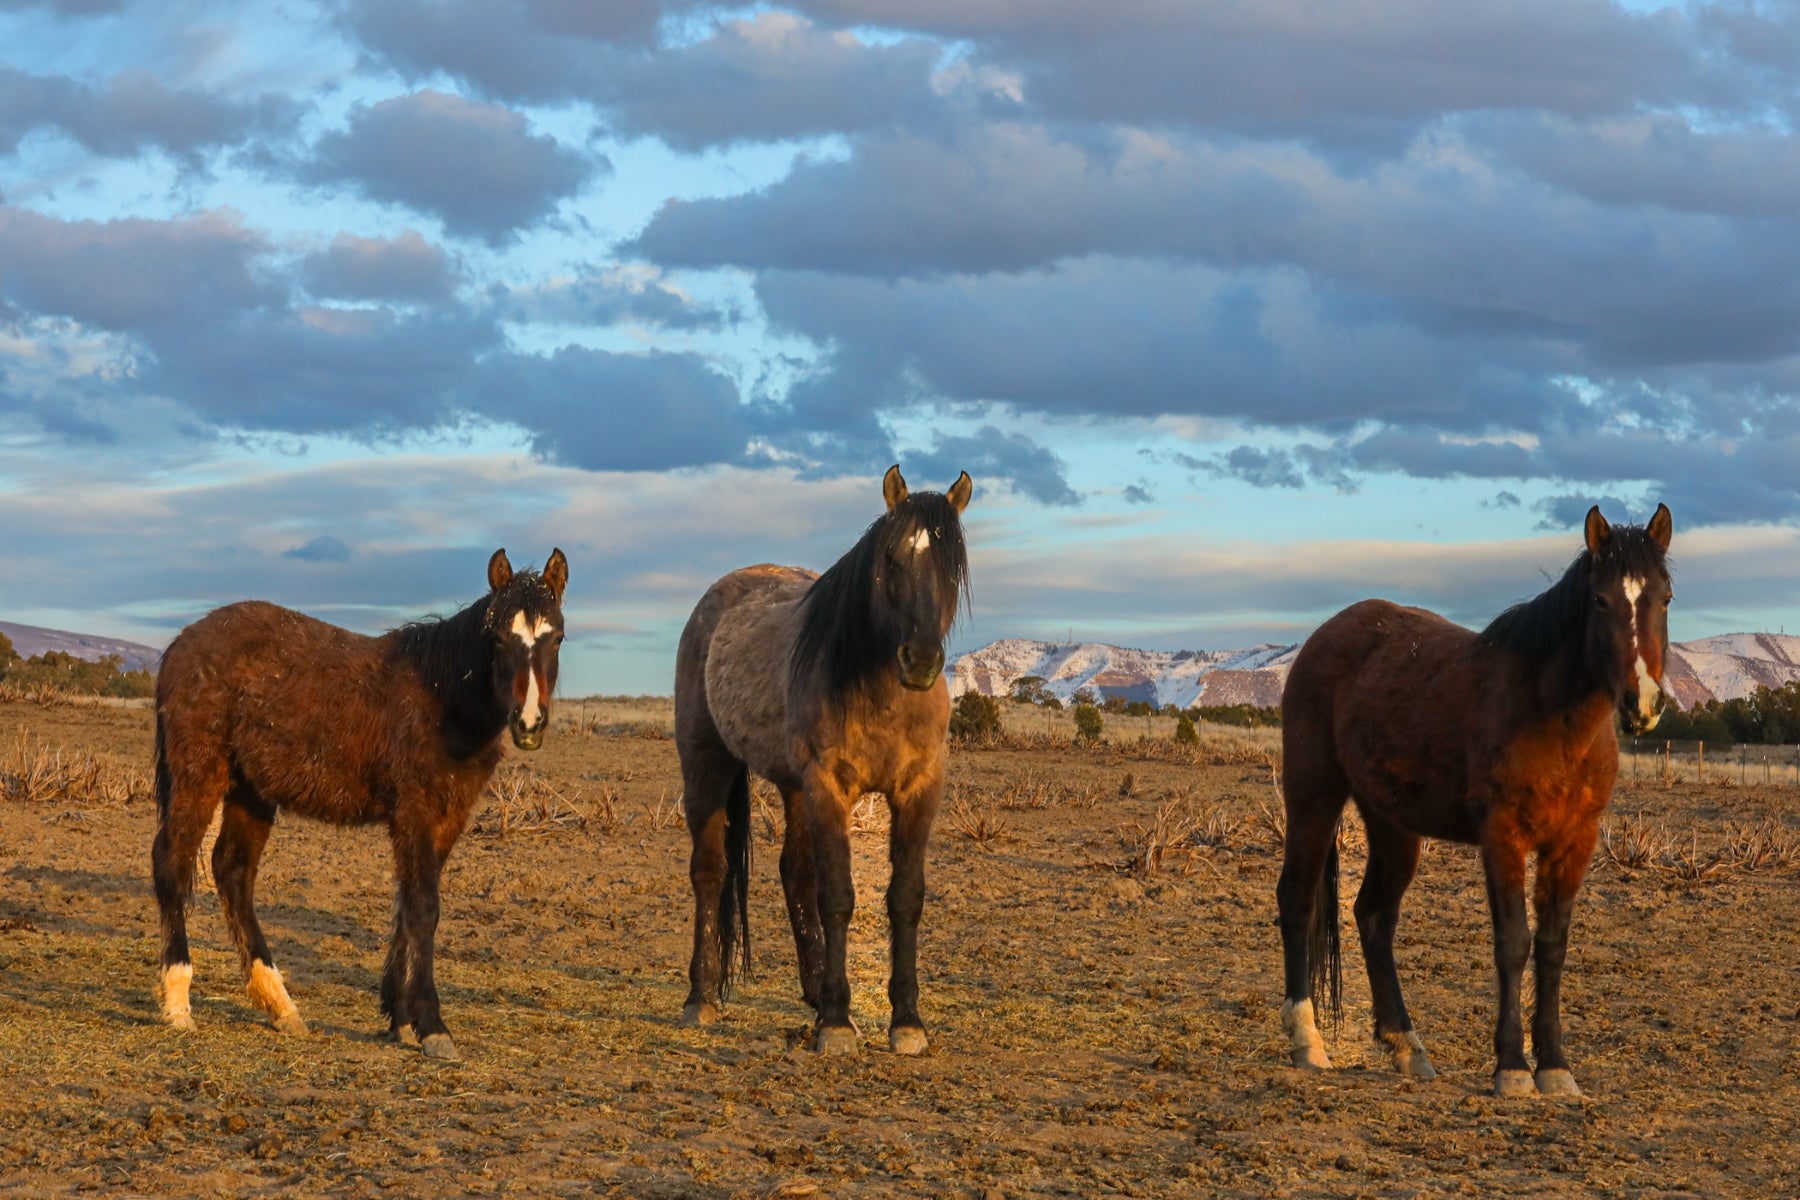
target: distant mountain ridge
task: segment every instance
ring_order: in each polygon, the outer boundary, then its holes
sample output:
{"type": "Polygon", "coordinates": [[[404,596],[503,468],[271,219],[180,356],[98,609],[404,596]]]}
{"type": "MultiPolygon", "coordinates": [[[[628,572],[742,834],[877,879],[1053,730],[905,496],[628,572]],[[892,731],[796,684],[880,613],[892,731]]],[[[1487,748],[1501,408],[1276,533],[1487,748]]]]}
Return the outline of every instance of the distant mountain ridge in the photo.
{"type": "Polygon", "coordinates": [[[147,669],[155,672],[163,651],[143,644],[122,640],[0,621],[0,630],[12,643],[16,652],[23,658],[35,657],[49,651],[60,651],[88,661],[97,661],[109,655],[117,655],[127,670],[147,669]]]}
{"type": "MultiPolygon", "coordinates": [[[[952,696],[971,690],[993,695],[1008,695],[1017,678],[1041,676],[1050,692],[1066,702],[1077,688],[1092,686],[1099,694],[1186,708],[1198,705],[1277,705],[1299,645],[1260,644],[1246,649],[1221,651],[1166,651],[1134,649],[1096,642],[1060,643],[1023,639],[1003,639],[957,656],[946,668],[952,696]]],[[[1684,711],[1712,699],[1728,700],[1748,695],[1759,686],[1777,687],[1800,678],[1800,636],[1759,633],[1731,633],[1671,645],[1664,680],[1684,711]]]]}

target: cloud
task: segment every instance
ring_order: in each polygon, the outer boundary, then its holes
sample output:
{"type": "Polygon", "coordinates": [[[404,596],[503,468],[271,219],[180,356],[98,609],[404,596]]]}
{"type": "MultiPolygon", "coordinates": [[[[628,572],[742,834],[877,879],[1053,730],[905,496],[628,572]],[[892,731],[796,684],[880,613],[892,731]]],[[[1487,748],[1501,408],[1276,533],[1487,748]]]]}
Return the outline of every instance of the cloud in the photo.
{"type": "Polygon", "coordinates": [[[736,314],[696,300],[657,268],[644,264],[625,264],[603,267],[579,263],[568,272],[549,275],[525,285],[507,288],[498,293],[508,320],[594,327],[631,323],[680,330],[717,329],[735,320],[736,314]]]}
{"type": "Polygon", "coordinates": [[[555,213],[558,206],[608,166],[604,158],[569,149],[550,136],[530,133],[523,115],[508,108],[426,89],[353,109],[347,128],[320,136],[309,159],[295,167],[300,178],[316,184],[344,184],[375,200],[398,204],[439,217],[453,235],[479,237],[495,246],[555,213]]]}
{"type": "Polygon", "coordinates": [[[907,466],[919,477],[942,477],[945,488],[965,470],[979,483],[996,478],[1010,482],[1015,490],[1045,505],[1068,506],[1080,504],[1082,497],[1067,483],[1065,463],[1052,451],[1027,437],[988,424],[971,435],[936,435],[930,451],[910,454],[907,466]]]}
{"type": "Polygon", "coordinates": [[[299,279],[313,296],[360,300],[433,301],[448,298],[457,286],[459,272],[442,247],[427,242],[419,232],[410,229],[392,239],[366,238],[345,232],[337,233],[327,249],[308,256],[299,265],[299,279]]]}
{"type": "Polygon", "coordinates": [[[322,535],[282,552],[282,557],[312,563],[328,563],[335,564],[348,562],[353,556],[350,547],[338,537],[322,535]]]}
{"type": "Polygon", "coordinates": [[[602,52],[608,43],[641,48],[653,43],[664,5],[655,0],[609,0],[605,3],[564,0],[344,0],[333,7],[336,21],[379,62],[413,81],[428,80],[440,71],[463,80],[484,94],[520,100],[565,100],[594,88],[605,70],[616,63],[602,52]]]}
{"type": "Polygon", "coordinates": [[[502,354],[491,357],[480,368],[471,407],[492,419],[517,425],[530,432],[533,451],[546,461],[591,470],[651,471],[743,461],[751,434],[734,383],[695,355],[663,352],[625,354],[568,346],[547,355],[502,354]]]}
{"type": "Polygon", "coordinates": [[[1640,105],[1751,106],[1762,95],[1711,51],[1715,42],[1675,9],[1639,15],[1602,0],[1476,0],[1454,5],[1396,4],[1378,0],[1314,0],[1248,5],[1189,5],[1140,0],[1097,6],[1074,0],[1024,6],[1005,0],[797,0],[792,6],[830,23],[925,32],[970,43],[978,59],[1019,73],[1025,99],[1058,118],[1161,126],[1182,123],[1266,136],[1397,146],[1440,115],[1510,108],[1587,115],[1628,111],[1640,105]]]}
{"type": "Polygon", "coordinates": [[[39,128],[55,128],[96,154],[128,158],[153,147],[194,164],[203,150],[236,144],[254,135],[264,135],[292,128],[301,106],[283,97],[262,96],[247,100],[229,100],[195,90],[171,89],[145,70],[119,72],[98,89],[61,76],[36,75],[0,65],[0,154],[12,154],[27,135],[39,128]]]}
{"type": "Polygon", "coordinates": [[[944,51],[937,43],[918,38],[874,46],[849,33],[826,32],[786,12],[762,12],[746,19],[724,21],[705,39],[651,56],[627,56],[597,84],[595,99],[612,112],[614,132],[628,136],[654,135],[685,151],[746,141],[770,141],[857,132],[880,127],[907,111],[934,103],[930,75],[944,51]]]}

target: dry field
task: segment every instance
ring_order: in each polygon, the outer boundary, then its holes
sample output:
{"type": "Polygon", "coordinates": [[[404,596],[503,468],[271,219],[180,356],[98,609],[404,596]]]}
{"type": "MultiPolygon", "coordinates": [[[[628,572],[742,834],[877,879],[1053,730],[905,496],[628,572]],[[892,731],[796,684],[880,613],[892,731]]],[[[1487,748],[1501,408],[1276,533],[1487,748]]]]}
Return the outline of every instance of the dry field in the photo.
{"type": "MultiPolygon", "coordinates": [[[[1091,750],[1010,735],[1007,748],[956,750],[953,794],[933,841],[921,963],[933,1051],[917,1060],[885,1053],[884,810],[862,811],[851,972],[866,1053],[825,1062],[797,1047],[805,1030],[775,873],[780,806],[759,805],[752,920],[757,973],[716,1028],[679,1029],[690,923],[677,772],[665,701],[565,701],[543,751],[513,758],[446,873],[438,977],[464,1062],[440,1065],[381,1039],[375,994],[389,915],[389,869],[382,835],[284,821],[272,839],[259,886],[262,918],[313,1037],[279,1037],[245,1003],[214,895],[203,885],[194,918],[197,1032],[182,1036],[155,1022],[156,927],[149,887],[151,714],[143,707],[0,702],[0,1194],[838,1196],[1778,1196],[1800,1188],[1800,788],[1628,780],[1578,914],[1564,999],[1570,1049],[1586,1098],[1577,1103],[1489,1098],[1492,965],[1478,864],[1468,850],[1430,847],[1400,930],[1402,970],[1415,1018],[1442,1076],[1429,1085],[1397,1080],[1373,1053],[1361,967],[1345,971],[1350,1011],[1331,1048],[1341,1070],[1308,1078],[1284,1066],[1273,898],[1281,833],[1269,738],[1213,733],[1197,755],[1119,740],[1091,750]]],[[[1355,830],[1347,831],[1346,892],[1359,871],[1355,830]]]]}

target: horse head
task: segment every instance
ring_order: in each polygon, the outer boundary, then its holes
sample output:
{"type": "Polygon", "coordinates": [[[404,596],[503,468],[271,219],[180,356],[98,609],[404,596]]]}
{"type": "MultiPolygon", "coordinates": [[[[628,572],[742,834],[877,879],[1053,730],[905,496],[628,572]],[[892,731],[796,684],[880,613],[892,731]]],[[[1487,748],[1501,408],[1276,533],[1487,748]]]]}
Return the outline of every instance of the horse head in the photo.
{"type": "Polygon", "coordinates": [[[944,643],[955,620],[958,604],[966,588],[967,563],[960,518],[970,499],[973,481],[964,471],[945,493],[910,493],[896,463],[884,476],[883,492],[888,512],[877,525],[870,617],[889,643],[897,646],[896,659],[900,682],[909,689],[924,691],[937,684],[945,661],[944,643]]]}
{"type": "Polygon", "coordinates": [[[1672,515],[1661,503],[1647,526],[1611,527],[1595,505],[1586,516],[1585,535],[1589,558],[1588,581],[1592,602],[1588,607],[1585,645],[1589,659],[1611,684],[1620,720],[1629,734],[1640,735],[1654,728],[1668,699],[1663,683],[1668,641],[1667,612],[1674,593],[1665,560],[1672,536],[1672,515]]]}
{"type": "Polygon", "coordinates": [[[560,549],[553,550],[542,572],[514,571],[503,548],[495,552],[488,563],[489,603],[484,628],[494,647],[492,683],[497,704],[507,713],[507,724],[515,746],[523,750],[537,749],[548,724],[551,701],[557,678],[559,648],[565,637],[561,605],[568,577],[568,564],[560,549]]]}

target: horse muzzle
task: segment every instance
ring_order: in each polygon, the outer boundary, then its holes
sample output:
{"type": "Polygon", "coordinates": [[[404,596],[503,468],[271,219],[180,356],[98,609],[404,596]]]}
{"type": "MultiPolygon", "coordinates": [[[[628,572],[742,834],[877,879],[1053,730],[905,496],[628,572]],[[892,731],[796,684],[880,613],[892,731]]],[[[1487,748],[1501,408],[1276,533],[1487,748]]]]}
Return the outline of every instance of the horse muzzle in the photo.
{"type": "Polygon", "coordinates": [[[1618,709],[1621,725],[1631,736],[1641,736],[1652,731],[1658,722],[1666,704],[1666,694],[1658,688],[1648,696],[1638,691],[1629,691],[1621,697],[1618,709]]]}
{"type": "Polygon", "coordinates": [[[946,657],[941,645],[919,647],[903,644],[898,651],[899,674],[902,685],[910,690],[923,691],[930,689],[938,682],[946,657]]]}
{"type": "Polygon", "coordinates": [[[548,722],[547,713],[533,726],[527,726],[520,716],[515,715],[509,722],[509,730],[514,744],[518,749],[528,751],[536,750],[541,744],[548,722]]]}

